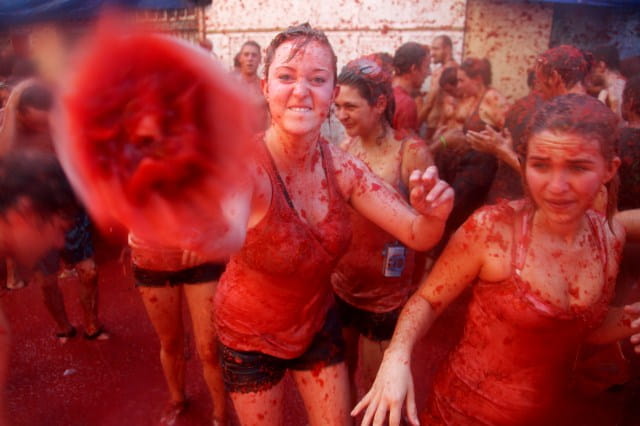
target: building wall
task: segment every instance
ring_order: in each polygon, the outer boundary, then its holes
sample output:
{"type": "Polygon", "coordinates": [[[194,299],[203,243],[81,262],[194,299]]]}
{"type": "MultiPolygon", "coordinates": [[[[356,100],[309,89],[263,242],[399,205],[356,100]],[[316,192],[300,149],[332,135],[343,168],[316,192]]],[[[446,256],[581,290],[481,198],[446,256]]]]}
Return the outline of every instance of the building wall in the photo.
{"type": "Polygon", "coordinates": [[[493,86],[503,93],[509,100],[513,101],[527,94],[528,90],[526,83],[527,69],[533,66],[537,55],[548,49],[553,18],[553,6],[549,4],[538,4],[512,0],[468,0],[466,19],[466,28],[464,40],[464,56],[485,57],[491,61],[493,74],[493,86]]]}
{"type": "Polygon", "coordinates": [[[337,54],[340,66],[358,56],[379,51],[386,51],[392,54],[396,48],[406,41],[414,41],[429,44],[437,34],[447,34],[453,39],[455,57],[460,58],[462,51],[466,4],[466,0],[332,0],[310,1],[288,0],[227,0],[214,3],[207,11],[206,29],[208,38],[213,42],[215,53],[230,66],[242,43],[248,39],[255,39],[264,49],[277,33],[290,25],[306,22],[325,31],[337,54]]]}
{"type": "Polygon", "coordinates": [[[640,7],[602,7],[579,5],[559,5],[554,6],[554,19],[551,35],[551,45],[572,44],[584,49],[588,49],[601,44],[613,44],[619,48],[621,58],[640,55],[640,7]]]}

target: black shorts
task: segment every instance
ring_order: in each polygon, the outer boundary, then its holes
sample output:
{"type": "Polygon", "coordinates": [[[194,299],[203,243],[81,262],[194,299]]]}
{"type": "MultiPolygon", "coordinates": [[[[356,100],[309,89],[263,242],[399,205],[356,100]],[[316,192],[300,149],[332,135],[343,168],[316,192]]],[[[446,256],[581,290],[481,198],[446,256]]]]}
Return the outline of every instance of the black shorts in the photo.
{"type": "Polygon", "coordinates": [[[90,258],[94,256],[94,250],[92,238],[92,224],[86,212],[82,211],[74,218],[73,227],[65,233],[65,243],[64,247],[60,252],[60,256],[66,265],[73,265],[90,258]]]}
{"type": "Polygon", "coordinates": [[[336,306],[340,320],[343,326],[354,328],[362,335],[373,341],[383,341],[390,340],[393,334],[402,306],[396,309],[388,312],[380,313],[376,313],[360,309],[348,303],[336,296],[336,306]]]}
{"type": "Polygon", "coordinates": [[[65,233],[65,241],[63,249],[53,249],[48,252],[40,259],[36,265],[36,269],[46,275],[52,275],[57,273],[60,268],[60,259],[68,266],[72,266],[85,260],[93,257],[94,251],[92,236],[92,226],[89,218],[86,212],[82,211],[75,216],[72,228],[65,233]]]}
{"type": "Polygon", "coordinates": [[[197,266],[176,271],[160,271],[141,268],[133,265],[132,269],[136,286],[151,287],[177,286],[183,284],[196,284],[218,280],[224,271],[225,264],[209,262],[197,266]]]}
{"type": "Polygon", "coordinates": [[[244,393],[250,393],[268,389],[276,385],[284,376],[287,369],[303,371],[334,365],[344,361],[345,356],[340,324],[335,309],[333,308],[328,312],[324,326],[315,336],[307,350],[297,358],[291,359],[283,359],[255,351],[251,352],[238,351],[219,343],[219,353],[225,386],[229,392],[244,393]]]}

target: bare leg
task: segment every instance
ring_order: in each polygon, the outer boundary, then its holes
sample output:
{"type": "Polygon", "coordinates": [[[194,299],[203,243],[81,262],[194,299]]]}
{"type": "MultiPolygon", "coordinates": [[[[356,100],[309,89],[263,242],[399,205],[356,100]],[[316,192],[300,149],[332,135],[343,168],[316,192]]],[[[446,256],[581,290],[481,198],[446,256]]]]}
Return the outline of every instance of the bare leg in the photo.
{"type": "Polygon", "coordinates": [[[351,407],[348,374],[346,364],[344,362],[326,367],[316,371],[291,371],[301,396],[308,414],[310,426],[352,425],[352,420],[350,414],[351,407]]]}
{"type": "Polygon", "coordinates": [[[389,340],[381,341],[374,341],[362,336],[361,339],[361,376],[364,389],[370,389],[374,381],[385,351],[390,342],[389,340]]]}
{"type": "Polygon", "coordinates": [[[56,323],[59,333],[67,333],[72,328],[65,310],[63,295],[58,285],[56,274],[45,275],[40,272],[36,272],[33,279],[36,283],[41,283],[41,287],[44,298],[45,306],[56,323]]]}
{"type": "Polygon", "coordinates": [[[184,290],[191,315],[197,350],[203,367],[203,374],[211,395],[213,404],[213,419],[217,424],[225,425],[227,421],[226,404],[226,397],[220,364],[218,358],[214,320],[213,299],[215,294],[216,282],[209,282],[195,285],[185,285],[184,290]]]}
{"type": "Polygon", "coordinates": [[[10,343],[11,337],[8,323],[2,310],[0,310],[0,426],[8,426],[7,417],[5,395],[5,390],[8,372],[8,368],[10,352],[10,343]]]}
{"type": "Polygon", "coordinates": [[[88,258],[73,266],[78,273],[79,285],[79,296],[84,318],[85,332],[89,335],[95,334],[101,327],[98,317],[98,276],[96,266],[93,258],[88,258]]]}
{"type": "Polygon", "coordinates": [[[180,287],[170,287],[138,287],[150,320],[159,338],[161,347],[160,358],[163,370],[170,394],[170,403],[179,405],[185,401],[184,382],[184,331],[181,316],[181,292],[180,287]]]}
{"type": "Polygon", "coordinates": [[[283,400],[284,390],[283,379],[280,382],[271,388],[260,392],[244,393],[239,393],[233,392],[230,394],[241,425],[244,426],[281,426],[283,418],[283,400]]]}
{"type": "Polygon", "coordinates": [[[345,342],[345,356],[351,390],[350,396],[352,401],[357,401],[358,399],[356,381],[356,373],[358,369],[359,355],[359,340],[360,336],[356,329],[352,327],[343,327],[342,332],[343,338],[345,342]]]}

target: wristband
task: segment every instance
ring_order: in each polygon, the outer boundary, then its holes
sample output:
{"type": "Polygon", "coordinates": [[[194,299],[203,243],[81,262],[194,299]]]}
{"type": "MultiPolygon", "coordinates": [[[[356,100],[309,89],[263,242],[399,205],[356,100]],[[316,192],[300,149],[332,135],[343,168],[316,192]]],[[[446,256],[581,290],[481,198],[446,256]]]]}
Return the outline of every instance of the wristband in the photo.
{"type": "Polygon", "coordinates": [[[438,138],[441,144],[442,148],[446,149],[447,147],[447,142],[443,135],[438,138]]]}

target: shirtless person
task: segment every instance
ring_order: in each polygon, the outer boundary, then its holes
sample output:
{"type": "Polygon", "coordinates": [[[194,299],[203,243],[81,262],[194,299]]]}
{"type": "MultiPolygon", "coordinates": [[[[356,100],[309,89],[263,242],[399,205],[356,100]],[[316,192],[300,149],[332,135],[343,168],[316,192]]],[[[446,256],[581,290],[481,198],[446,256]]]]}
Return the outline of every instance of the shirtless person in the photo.
{"type": "Polygon", "coordinates": [[[434,71],[431,77],[431,83],[427,94],[418,113],[420,123],[427,122],[427,140],[434,132],[442,112],[438,107],[439,106],[437,100],[438,96],[441,92],[439,82],[443,71],[447,68],[456,68],[459,64],[453,59],[452,46],[452,40],[446,35],[440,35],[435,38],[431,47],[431,56],[434,64],[442,65],[434,71]]]}
{"type": "Polygon", "coordinates": [[[599,46],[591,50],[594,60],[594,65],[592,69],[593,78],[600,79],[604,82],[604,86],[598,95],[598,99],[605,103],[608,106],[620,117],[622,116],[622,94],[625,86],[626,80],[620,71],[620,60],[618,51],[616,47],[611,45],[599,46]]]}
{"type": "Polygon", "coordinates": [[[253,102],[260,113],[252,121],[253,129],[257,132],[264,131],[268,125],[268,115],[266,101],[262,93],[260,78],[257,73],[261,60],[261,49],[258,43],[252,40],[248,40],[242,46],[239,52],[236,56],[238,63],[238,67],[240,81],[246,85],[249,90],[253,102]]]}
{"type": "Polygon", "coordinates": [[[430,71],[430,53],[428,47],[415,42],[407,42],[398,48],[395,53],[393,62],[395,73],[392,84],[396,108],[392,124],[395,129],[405,129],[418,132],[418,112],[416,103],[413,98],[416,95],[430,71]]]}

